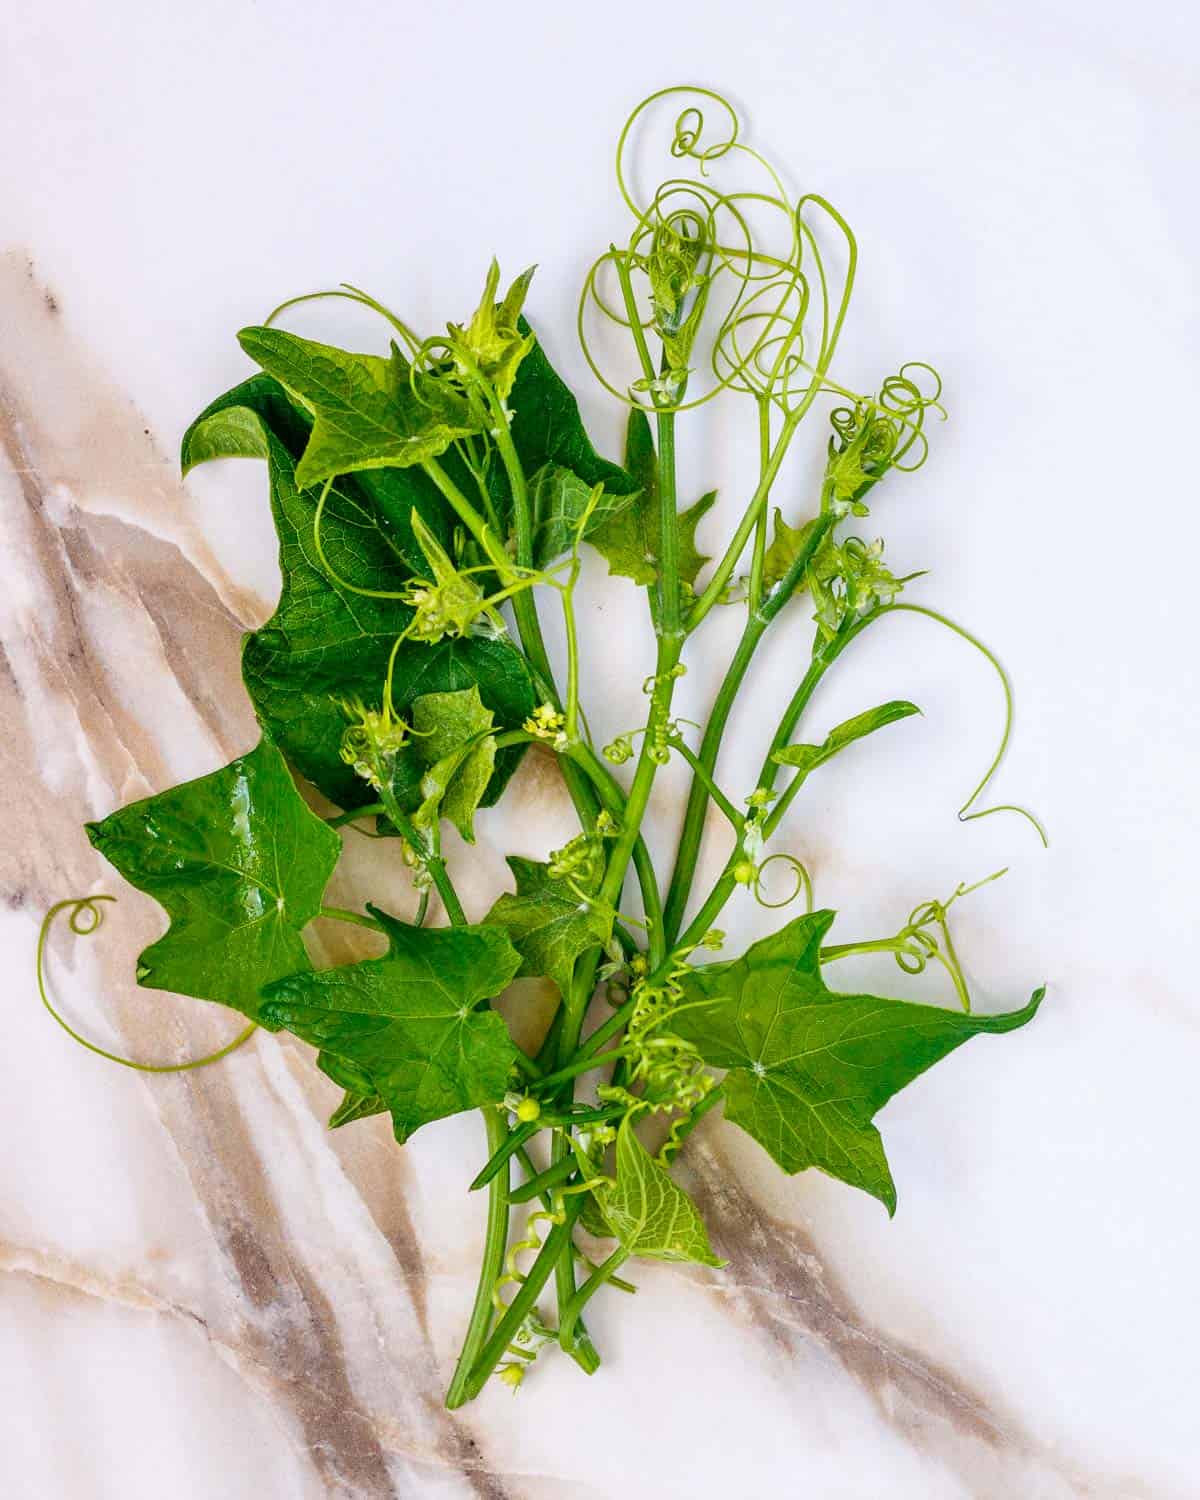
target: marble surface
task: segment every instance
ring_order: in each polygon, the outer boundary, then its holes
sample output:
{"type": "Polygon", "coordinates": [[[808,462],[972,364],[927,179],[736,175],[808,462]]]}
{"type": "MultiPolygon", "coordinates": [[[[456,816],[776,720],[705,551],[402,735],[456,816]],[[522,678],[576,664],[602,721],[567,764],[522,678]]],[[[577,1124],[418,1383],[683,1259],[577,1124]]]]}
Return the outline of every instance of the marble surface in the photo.
{"type": "MultiPolygon", "coordinates": [[[[0,101],[6,139],[0,272],[0,505],[3,509],[0,789],[6,1044],[0,1051],[0,1461],[4,1493],[26,1500],[456,1497],[749,1497],[772,1492],[844,1500],[1183,1500],[1200,1495],[1195,1082],[1200,1053],[1195,906],[1197,687],[1194,622],[1196,333],[1195,18],[1169,4],[777,5],[513,9],[246,4],[52,3],[11,9],[0,101]],[[847,936],[893,929],[916,902],[1007,864],[1011,872],[963,909],[958,933],[984,1008],[1005,1008],[1050,981],[1042,1016],[1020,1035],[976,1042],[891,1104],[881,1118],[901,1196],[898,1216],[814,1173],[785,1181],[748,1137],[710,1118],[681,1163],[728,1269],[638,1268],[639,1296],[598,1299],[591,1321],[606,1367],[589,1383],[568,1362],[545,1359],[516,1400],[500,1387],[452,1418],[439,1401],[470,1299],[484,1206],[464,1191],[482,1150],[476,1117],[441,1122],[399,1152],[379,1119],[326,1133],[332,1090],[298,1043],[262,1036],[222,1065],[190,1077],[136,1077],[76,1050],[37,1007],[31,964],[39,916],[60,896],[103,888],[123,897],[99,938],[52,945],[52,980],[67,1012],[101,1042],[145,1056],[176,1057],[233,1034],[219,1011],[135,989],[131,961],[161,919],[89,850],[80,822],[231,759],[255,734],[236,668],[240,631],[269,614],[277,581],[261,471],[225,464],[181,484],[172,455],[188,418],[245,368],[231,335],[286,295],[343,279],[365,284],[430,328],[472,304],[487,255],[542,264],[533,301],[549,344],[611,448],[618,417],[588,382],[570,328],[585,260],[621,229],[609,149],[624,110],[647,90],[688,75],[725,86],[748,106],[752,135],[849,214],[862,243],[862,277],[841,373],[854,385],[911,356],[939,363],[952,416],[925,471],[892,491],[873,517],[898,564],[932,569],[919,597],[973,624],[1000,650],[1019,687],[1018,734],[996,790],[1039,809],[1053,833],[1048,854],[1015,819],[958,825],[953,813],[1000,727],[995,685],[966,650],[916,620],[897,621],[813,707],[823,726],[881,697],[912,696],[926,711],[874,757],[832,766],[784,830],[847,936]]],[[[506,849],[539,855],[571,826],[549,762],[532,756],[474,849],[452,857],[473,914],[500,888],[506,849]]],[[[592,569],[584,584],[598,735],[635,723],[646,652],[633,597],[592,569]]],[[[718,538],[754,461],[753,435],[736,412],[684,437],[686,483],[723,488],[701,540],[718,538]]],[[[786,633],[767,654],[722,773],[732,787],[745,780],[801,648],[786,633]]],[[[736,627],[718,620],[694,653],[679,705],[702,712],[736,627]]],[[[402,910],[408,891],[356,848],[333,893],[345,905],[378,891],[402,910]]],[[[684,783],[666,776],[651,833],[672,837],[684,783]]],[[[939,985],[863,964],[863,979],[934,999],[939,985]]],[[[353,339],[364,327],[336,309],[308,328],[353,339]]],[[[767,925],[747,904],[724,923],[744,943],[767,925]]],[[[811,474],[812,442],[784,477],[797,497],[811,474]]],[[[346,938],[323,930],[313,940],[325,960],[347,957],[346,938]]]]}

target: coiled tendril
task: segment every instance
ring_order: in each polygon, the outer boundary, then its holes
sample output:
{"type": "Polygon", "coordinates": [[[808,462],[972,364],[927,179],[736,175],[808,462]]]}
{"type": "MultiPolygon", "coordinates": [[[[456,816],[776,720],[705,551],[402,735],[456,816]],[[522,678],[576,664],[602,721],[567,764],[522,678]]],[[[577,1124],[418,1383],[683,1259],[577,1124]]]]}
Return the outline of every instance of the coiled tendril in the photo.
{"type": "Polygon", "coordinates": [[[127,1058],[111,1052],[92,1042],[75,1030],[56,1008],[49,997],[45,979],[45,950],[52,924],[60,911],[69,910],[68,926],[75,935],[85,937],[96,933],[103,923],[104,910],[100,903],[115,903],[117,899],[104,893],[78,898],[69,898],[55,903],[47,912],[40,927],[35,960],[37,986],[44,1007],[57,1024],[77,1043],[90,1052],[118,1065],[137,1071],[158,1074],[183,1072],[197,1069],[225,1058],[250,1038],[257,1029],[257,1024],[252,1022],[230,1042],[214,1052],[182,1063],[168,1064],[150,1064],[127,1058]]]}
{"type": "Polygon", "coordinates": [[[698,406],[726,388],[749,393],[793,415],[827,385],[825,377],[839,338],[852,291],[857,261],[856,241],[847,223],[824,197],[809,193],[793,201],[771,162],[740,140],[740,120],[730,101],[710,90],[686,86],[659,90],[635,108],[620,134],[616,156],[617,187],[636,224],[623,246],[614,245],[596,260],[585,278],[577,317],[585,356],[598,379],[616,398],[647,409],[678,411],[698,406]],[[666,150],[674,161],[695,164],[692,174],[668,176],[645,203],[632,185],[629,158],[635,135],[650,124],[658,103],[679,96],[689,99],[674,120],[666,150]],[[630,331],[638,353],[641,375],[624,388],[604,373],[590,342],[589,325],[596,317],[630,331]],[[843,264],[837,271],[817,238],[819,227],[835,231],[843,264]],[[651,364],[646,333],[655,332],[664,346],[660,367],[651,364]],[[703,107],[716,106],[718,125],[709,135],[703,107]],[[745,186],[736,182],[739,167],[749,179],[745,186]],[[715,179],[718,174],[732,178],[727,188],[715,179]]]}

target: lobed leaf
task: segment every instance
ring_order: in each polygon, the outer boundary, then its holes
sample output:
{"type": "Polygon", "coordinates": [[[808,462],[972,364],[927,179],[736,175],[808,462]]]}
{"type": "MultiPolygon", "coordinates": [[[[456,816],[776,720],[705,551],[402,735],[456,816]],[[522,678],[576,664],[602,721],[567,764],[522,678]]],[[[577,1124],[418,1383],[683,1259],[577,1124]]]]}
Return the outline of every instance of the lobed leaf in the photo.
{"type": "Polygon", "coordinates": [[[361,469],[409,467],[439,456],[457,439],[480,430],[464,399],[442,382],[426,375],[415,376],[394,344],[391,359],[351,352],[309,340],[276,328],[250,327],[238,333],[239,342],[249,357],[290,392],[314,416],[313,429],[296,471],[296,482],[304,488],[361,469]]]}
{"type": "Polygon", "coordinates": [[[750,948],[737,960],[691,970],[684,980],[685,1005],[672,1020],[673,1031],[696,1045],[706,1063],[729,1070],[725,1083],[726,1115],[753,1136],[788,1174],[813,1166],[876,1197],[894,1214],[897,1194],[873,1115],[899,1090],[974,1035],[1012,1031],[1033,1018],[1045,993],[1040,988],[1025,1007],[995,1016],[978,1015],[868,995],[832,993],[825,985],[820,970],[820,947],[835,915],[827,910],[804,915],[750,948]],[[699,1009],[686,1009],[691,1002],[708,1002],[699,1009]]]}
{"type": "Polygon", "coordinates": [[[102,821],[85,825],[91,842],[129,882],[158,901],[172,919],[167,933],[139,956],[138,983],[216,1001],[259,1020],[261,986],[309,965],[300,932],[320,909],[324,889],[340,854],[340,837],[305,806],[280,753],[266,735],[254,750],[214,773],[121,808],[102,821]]]}
{"type": "Polygon", "coordinates": [[[481,1005],[504,989],[519,969],[520,958],[503,930],[488,925],[430,929],[403,923],[374,907],[368,908],[385,929],[390,944],[386,956],[316,972],[298,973],[277,981],[265,989],[260,1015],[265,1025],[286,1029],[320,1049],[321,1068],[355,1095],[341,1109],[363,1113],[376,1096],[391,1113],[397,1139],[402,1143],[422,1124],[474,1107],[502,1101],[517,1053],[501,1016],[481,1005]]]}
{"type": "Polygon", "coordinates": [[[564,999],[568,993],[576,960],[584,952],[606,940],[609,926],[603,917],[568,881],[550,876],[547,864],[511,855],[506,860],[516,880],[517,892],[501,895],[485,919],[507,931],[521,957],[520,977],[545,976],[553,980],[564,999]]]}
{"type": "MultiPolygon", "coordinates": [[[[632,408],[628,421],[624,465],[638,487],[632,501],[614,515],[606,515],[588,536],[588,540],[606,558],[610,574],[626,577],[645,587],[658,580],[661,549],[661,526],[658,466],[650,427],[644,412],[632,408]]],[[[691,587],[709,558],[698,551],[695,539],[697,526],[716,501],[716,491],[711,491],[678,516],[679,579],[691,587]]]]}

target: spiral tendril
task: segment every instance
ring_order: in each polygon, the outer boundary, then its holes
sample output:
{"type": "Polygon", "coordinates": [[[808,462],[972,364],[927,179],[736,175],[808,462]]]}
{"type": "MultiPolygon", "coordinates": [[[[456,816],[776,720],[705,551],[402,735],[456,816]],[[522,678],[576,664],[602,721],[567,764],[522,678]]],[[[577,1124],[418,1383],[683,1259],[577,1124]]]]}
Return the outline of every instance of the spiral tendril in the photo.
{"type": "Polygon", "coordinates": [[[57,914],[69,909],[68,925],[75,936],[86,937],[97,932],[104,921],[104,910],[100,903],[115,904],[116,898],[103,893],[77,898],[69,898],[55,903],[47,912],[40,927],[36,951],[36,981],[43,1006],[55,1022],[79,1045],[90,1052],[120,1066],[144,1073],[163,1074],[191,1071],[221,1060],[245,1043],[257,1029],[257,1024],[252,1022],[229,1043],[208,1054],[182,1063],[166,1064],[151,1064],[124,1057],[107,1050],[92,1042],[75,1030],[56,1008],[49,997],[45,977],[45,951],[51,927],[57,914]]]}

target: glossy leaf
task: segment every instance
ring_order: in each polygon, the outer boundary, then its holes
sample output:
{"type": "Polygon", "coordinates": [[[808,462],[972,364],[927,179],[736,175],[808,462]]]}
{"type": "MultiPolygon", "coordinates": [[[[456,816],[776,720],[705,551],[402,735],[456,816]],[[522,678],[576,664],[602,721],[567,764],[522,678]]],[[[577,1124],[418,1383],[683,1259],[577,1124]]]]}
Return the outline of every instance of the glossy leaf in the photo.
{"type": "Polygon", "coordinates": [[[324,889],[340,854],[340,837],[306,807],[278,750],[266,737],[254,750],[214,773],[121,808],[102,821],[86,825],[91,842],[129,882],[158,901],[172,919],[167,933],[139,956],[138,983],[223,1003],[257,1020],[261,986],[309,964],[300,932],[320,909],[324,889]]]}
{"type": "Polygon", "coordinates": [[[602,915],[587,903],[567,881],[550,877],[546,864],[511,855],[506,860],[516,880],[516,893],[502,895],[488,914],[487,922],[505,928],[521,956],[520,976],[548,976],[566,997],[577,957],[606,939],[608,927],[602,915]]]}
{"type": "Polygon", "coordinates": [[[916,705],[903,700],[894,700],[855,716],[835,727],[822,743],[789,745],[775,752],[771,758],[778,764],[796,768],[802,779],[851,744],[890,724],[920,713],[916,705]]]}
{"type": "Polygon", "coordinates": [[[288,1030],[321,1050],[322,1067],[340,1082],[348,1079],[361,1100],[377,1095],[391,1112],[397,1139],[402,1142],[422,1124],[473,1107],[501,1101],[507,1088],[516,1052],[502,1017],[481,1005],[506,987],[519,968],[520,958],[503,931],[491,925],[429,929],[407,925],[370,906],[390,940],[385,957],[284,978],[266,989],[261,1010],[263,1023],[288,1030]]]}
{"type": "Polygon", "coordinates": [[[454,440],[479,430],[464,400],[443,383],[426,376],[418,377],[415,389],[408,366],[394,345],[391,358],[354,353],[305,339],[277,328],[251,327],[237,335],[244,351],[312,413],[315,425],[296,471],[296,482],[303,487],[318,485],[331,478],[364,469],[413,466],[443,454],[454,440]]]}
{"type": "MultiPolygon", "coordinates": [[[[281,595],[274,616],[243,643],[243,674],[260,719],[297,768],[333,803],[349,809],[375,800],[375,794],[339,756],[347,720],[340,703],[355,698],[378,705],[390,652],[410,613],[392,599],[376,599],[353,591],[330,577],[316,552],[312,528],[319,492],[296,486],[293,455],[302,450],[309,428],[276,381],[259,375],[213,403],[184,436],[183,459],[185,469],[209,458],[250,451],[234,445],[256,425],[267,457],[273,515],[280,540],[281,595]]],[[[442,525],[411,471],[379,471],[339,481],[327,499],[321,535],[326,558],[338,575],[358,588],[397,591],[426,562],[411,528],[411,510],[442,525]],[[389,520],[390,510],[419,499],[410,509],[404,533],[389,520]]],[[[477,688],[502,728],[518,727],[536,703],[525,661],[510,642],[479,637],[447,639],[433,645],[408,641],[396,657],[393,696],[400,717],[424,693],[477,688]]],[[[495,802],[519,760],[521,747],[503,751],[483,802],[495,802]]],[[[416,774],[406,799],[410,811],[419,801],[416,774]]]]}
{"type": "MultiPolygon", "coordinates": [[[[588,541],[607,559],[610,574],[626,577],[645,587],[658,580],[661,549],[661,527],[658,465],[649,423],[643,411],[630,410],[626,437],[625,466],[638,488],[633,502],[589,531],[588,541]]],[[[679,578],[684,583],[691,586],[709,558],[698,551],[695,538],[698,525],[717,499],[714,490],[678,515],[679,578]]]]}
{"type": "Polygon", "coordinates": [[[617,1133],[615,1181],[594,1188],[595,1199],[606,1225],[621,1245],[633,1255],[670,1261],[684,1261],[719,1267],[725,1263],[713,1254],[705,1226],[692,1200],[674,1181],[667,1170],[649,1154],[637,1136],[629,1116],[624,1117],[617,1133]]]}
{"type": "Polygon", "coordinates": [[[1033,1017],[1045,992],[1039,989],[1025,1008],[998,1015],[977,1015],[862,994],[838,994],[827,989],[820,970],[820,948],[835,913],[819,911],[796,919],[781,931],[753,945],[739,960],[693,969],[684,981],[685,1005],[672,1020],[672,1030],[696,1045],[709,1065],[730,1070],[725,1081],[726,1114],[761,1143],[782,1168],[791,1174],[814,1166],[877,1197],[893,1214],[897,1196],[874,1115],[894,1094],[973,1035],[1014,1031],[1033,1017]]]}

